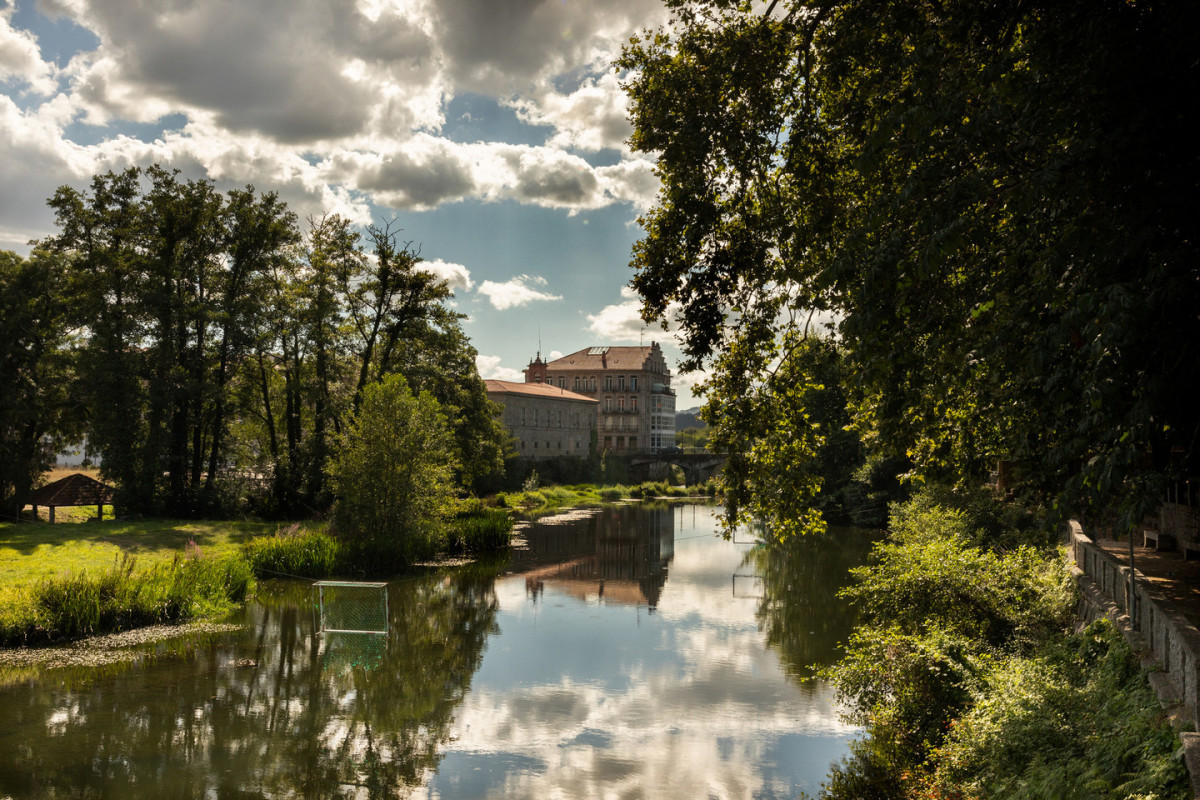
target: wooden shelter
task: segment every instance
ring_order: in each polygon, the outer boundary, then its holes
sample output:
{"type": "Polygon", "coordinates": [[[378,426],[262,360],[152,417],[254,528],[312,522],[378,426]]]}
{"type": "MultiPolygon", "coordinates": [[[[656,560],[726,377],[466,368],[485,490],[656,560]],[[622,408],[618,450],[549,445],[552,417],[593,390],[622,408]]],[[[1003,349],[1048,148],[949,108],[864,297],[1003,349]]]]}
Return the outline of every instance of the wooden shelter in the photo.
{"type": "Polygon", "coordinates": [[[106,485],[82,473],[74,473],[37,489],[33,491],[26,502],[33,507],[33,514],[36,519],[38,506],[47,506],[49,510],[49,522],[55,523],[55,507],[66,506],[97,506],[97,520],[103,519],[103,507],[106,503],[112,506],[115,494],[114,488],[106,485]]]}

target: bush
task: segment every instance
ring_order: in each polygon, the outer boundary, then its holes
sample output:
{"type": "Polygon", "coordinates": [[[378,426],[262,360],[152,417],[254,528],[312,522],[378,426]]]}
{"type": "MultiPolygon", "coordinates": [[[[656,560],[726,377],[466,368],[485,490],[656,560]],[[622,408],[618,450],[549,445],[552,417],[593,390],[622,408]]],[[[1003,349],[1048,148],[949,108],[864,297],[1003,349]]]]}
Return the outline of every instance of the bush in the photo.
{"type": "Polygon", "coordinates": [[[866,727],[870,738],[854,747],[852,757],[834,768],[824,790],[827,798],[1065,798],[1186,797],[1186,775],[1172,755],[1178,745],[1128,648],[1107,622],[1072,637],[1064,633],[1072,618],[1073,590],[1057,552],[1021,544],[1006,554],[979,545],[1037,541],[1041,532],[1014,527],[1030,517],[982,497],[931,489],[892,509],[891,535],[873,552],[874,564],[853,570],[859,584],[845,592],[861,604],[865,619],[852,636],[844,659],[825,674],[833,681],[850,719],[866,727]]]}
{"type": "Polygon", "coordinates": [[[1026,645],[1049,632],[1063,630],[1073,610],[1074,593],[1063,560],[1024,546],[1004,555],[968,544],[979,538],[963,512],[915,501],[894,508],[891,534],[872,551],[873,564],[851,570],[859,583],[842,592],[860,605],[868,622],[895,625],[908,634],[918,634],[930,627],[947,630],[963,637],[977,639],[993,647],[1026,645]]]}
{"type": "Polygon", "coordinates": [[[1102,620],[1031,659],[1014,658],[995,663],[973,708],[956,723],[937,757],[937,784],[944,789],[960,787],[990,797],[1076,800],[1139,797],[1190,797],[1186,771],[1174,755],[1178,742],[1163,720],[1163,712],[1128,646],[1109,621],[1102,620]]]}
{"type": "Polygon", "coordinates": [[[921,635],[907,634],[896,628],[881,629],[861,625],[851,637],[845,659],[824,673],[836,686],[840,701],[848,707],[847,720],[869,727],[877,752],[890,752],[898,771],[911,764],[920,764],[930,748],[939,744],[949,723],[968,702],[977,683],[983,660],[967,640],[944,631],[931,630],[921,635]]]}
{"type": "Polygon", "coordinates": [[[401,375],[392,375],[365,388],[359,410],[340,437],[337,454],[330,464],[330,478],[337,497],[335,518],[338,534],[364,552],[386,552],[389,548],[398,554],[402,563],[430,557],[442,546],[445,522],[454,509],[453,446],[449,426],[437,401],[425,391],[414,397],[401,375]]]}

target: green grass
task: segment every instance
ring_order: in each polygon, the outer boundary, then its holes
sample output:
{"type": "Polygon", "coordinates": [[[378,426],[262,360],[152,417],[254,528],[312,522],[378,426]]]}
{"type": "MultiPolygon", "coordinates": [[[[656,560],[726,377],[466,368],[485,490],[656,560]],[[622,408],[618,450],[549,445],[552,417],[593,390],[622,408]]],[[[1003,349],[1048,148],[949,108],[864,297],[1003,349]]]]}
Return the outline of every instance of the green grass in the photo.
{"type": "Polygon", "coordinates": [[[277,526],[274,522],[143,520],[127,521],[88,522],[75,524],[0,524],[0,589],[0,593],[29,587],[41,580],[64,573],[93,572],[107,569],[124,554],[135,555],[139,569],[148,569],[156,564],[169,563],[193,541],[204,556],[220,556],[236,553],[244,543],[255,537],[272,534],[277,526]]]}
{"type": "Polygon", "coordinates": [[[210,615],[228,607],[227,601],[210,594],[208,587],[216,578],[200,578],[201,566],[178,566],[182,563],[222,564],[240,558],[244,543],[275,531],[276,524],[255,522],[144,520],[48,524],[42,523],[0,524],[0,642],[11,645],[116,629],[103,625],[131,626],[133,617],[123,617],[115,611],[95,611],[105,622],[92,624],[83,607],[99,609],[132,602],[130,585],[141,584],[160,592],[154,602],[164,611],[159,617],[141,616],[152,621],[173,621],[210,615]],[[172,616],[171,605],[180,603],[180,592],[190,581],[192,596],[186,616],[172,616]],[[118,565],[129,574],[124,578],[113,577],[118,565]]]}
{"type": "Polygon", "coordinates": [[[508,546],[513,526],[513,519],[506,510],[494,508],[480,508],[461,514],[450,522],[447,537],[447,552],[474,554],[500,551],[508,546]]]}
{"type": "Polygon", "coordinates": [[[21,593],[22,604],[4,609],[0,617],[0,645],[25,645],[124,630],[152,624],[180,622],[226,612],[246,597],[253,584],[253,577],[248,564],[240,555],[202,556],[196,548],[190,548],[186,555],[177,555],[168,563],[158,563],[147,569],[138,570],[136,557],[125,555],[106,570],[71,573],[41,580],[21,593]]]}
{"type": "Polygon", "coordinates": [[[495,496],[497,506],[510,508],[523,515],[536,516],[572,507],[594,505],[628,499],[648,499],[658,497],[713,497],[716,493],[716,483],[710,480],[707,484],[692,486],[670,486],[664,482],[648,482],[638,485],[622,485],[598,486],[591,484],[584,484],[569,486],[550,486],[517,492],[500,493],[495,496]]]}

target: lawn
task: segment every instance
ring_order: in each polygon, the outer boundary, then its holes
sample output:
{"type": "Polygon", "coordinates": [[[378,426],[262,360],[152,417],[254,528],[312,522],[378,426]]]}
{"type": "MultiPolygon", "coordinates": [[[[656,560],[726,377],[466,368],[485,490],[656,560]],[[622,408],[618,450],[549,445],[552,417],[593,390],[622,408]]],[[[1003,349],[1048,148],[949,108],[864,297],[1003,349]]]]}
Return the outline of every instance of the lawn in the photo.
{"type": "Polygon", "coordinates": [[[277,528],[277,523],[241,521],[185,521],[152,519],[136,521],[114,520],[85,522],[0,524],[0,605],[8,593],[25,590],[43,578],[84,571],[92,573],[108,569],[126,553],[136,556],[138,569],[144,569],[156,563],[169,562],[193,541],[204,555],[221,555],[232,552],[252,537],[271,534],[277,528]]]}

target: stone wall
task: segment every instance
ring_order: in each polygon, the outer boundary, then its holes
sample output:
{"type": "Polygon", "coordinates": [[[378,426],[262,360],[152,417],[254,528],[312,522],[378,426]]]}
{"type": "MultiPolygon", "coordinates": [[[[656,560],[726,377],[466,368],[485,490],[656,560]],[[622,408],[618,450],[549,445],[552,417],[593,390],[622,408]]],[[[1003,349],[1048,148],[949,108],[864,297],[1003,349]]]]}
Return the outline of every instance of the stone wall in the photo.
{"type": "MultiPolygon", "coordinates": [[[[1170,714],[1177,730],[1188,727],[1194,731],[1200,727],[1200,632],[1176,610],[1168,598],[1135,570],[1135,599],[1133,605],[1138,623],[1135,630],[1129,612],[1128,567],[1097,546],[1077,521],[1069,522],[1068,555],[1072,562],[1072,572],[1081,595],[1079,618],[1084,624],[1105,615],[1113,620],[1142,660],[1141,665],[1164,707],[1170,714]]],[[[1200,798],[1200,734],[1183,730],[1179,735],[1184,748],[1184,759],[1190,775],[1194,797],[1200,798]]]]}

